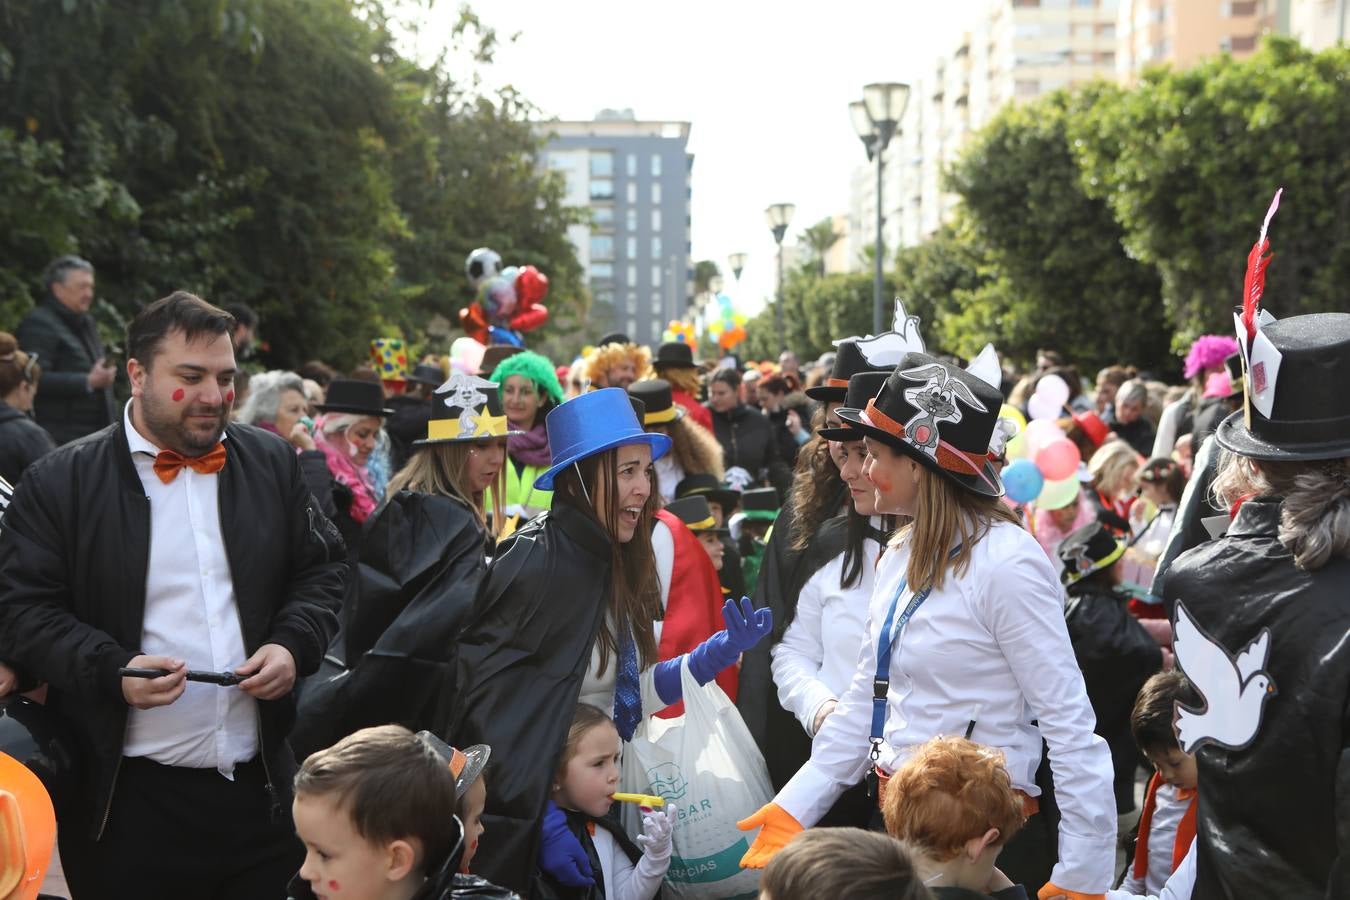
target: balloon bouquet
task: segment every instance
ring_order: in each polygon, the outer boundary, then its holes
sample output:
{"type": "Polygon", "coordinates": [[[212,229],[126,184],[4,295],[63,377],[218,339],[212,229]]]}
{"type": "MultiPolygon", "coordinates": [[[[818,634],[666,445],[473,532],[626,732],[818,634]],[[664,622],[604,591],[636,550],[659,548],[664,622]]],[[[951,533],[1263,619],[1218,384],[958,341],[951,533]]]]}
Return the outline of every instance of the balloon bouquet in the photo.
{"type": "Polygon", "coordinates": [[[697,342],[693,326],[688,323],[678,320],[670,320],[661,340],[668,343],[675,342],[688,344],[692,354],[697,355],[697,342]]]}
{"type": "Polygon", "coordinates": [[[539,327],[548,320],[548,311],[541,301],[546,297],[549,287],[548,277],[533,266],[503,268],[501,256],[489,248],[479,248],[472,251],[466,259],[466,274],[477,293],[476,302],[458,311],[460,325],[468,335],[483,344],[508,344],[514,346],[524,346],[522,335],[539,327]]]}
{"type": "Polygon", "coordinates": [[[1004,404],[999,416],[1012,419],[1019,424],[1019,432],[1007,443],[1007,454],[1010,464],[1001,472],[1008,499],[1019,506],[1034,501],[1038,509],[1051,510],[1063,508],[1077,499],[1081,484],[1078,477],[1081,454],[1077,445],[1067,437],[1057,423],[1070,397],[1070,388],[1058,375],[1050,374],[1040,380],[1035,393],[1027,403],[1032,420],[1029,424],[1016,408],[1004,404]]]}
{"type": "Polygon", "coordinates": [[[717,297],[721,316],[707,325],[707,332],[716,339],[720,348],[725,352],[729,353],[747,337],[744,329],[747,319],[743,314],[734,311],[732,299],[727,295],[719,293],[717,297]]]}

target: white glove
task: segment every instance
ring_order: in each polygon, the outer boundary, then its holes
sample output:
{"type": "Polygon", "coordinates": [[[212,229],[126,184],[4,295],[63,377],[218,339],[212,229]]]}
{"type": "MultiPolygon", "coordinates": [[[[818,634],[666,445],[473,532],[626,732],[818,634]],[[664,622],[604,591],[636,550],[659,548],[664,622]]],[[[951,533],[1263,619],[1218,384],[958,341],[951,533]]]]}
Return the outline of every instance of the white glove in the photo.
{"type": "Polygon", "coordinates": [[[655,811],[643,814],[643,833],[637,836],[636,841],[642,847],[644,857],[654,862],[667,862],[671,856],[673,845],[673,829],[676,819],[677,810],[674,804],[668,802],[664,811],[655,811]]]}

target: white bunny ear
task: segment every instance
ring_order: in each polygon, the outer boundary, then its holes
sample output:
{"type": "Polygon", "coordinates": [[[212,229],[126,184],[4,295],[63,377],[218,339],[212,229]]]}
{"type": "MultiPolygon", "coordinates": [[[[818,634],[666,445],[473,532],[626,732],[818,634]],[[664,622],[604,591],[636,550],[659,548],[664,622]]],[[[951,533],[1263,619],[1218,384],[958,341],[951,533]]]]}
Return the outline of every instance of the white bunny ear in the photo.
{"type": "Polygon", "coordinates": [[[992,343],[987,343],[974,360],[966,367],[966,371],[997,390],[1001,389],[1002,375],[1001,367],[995,350],[992,343]]]}

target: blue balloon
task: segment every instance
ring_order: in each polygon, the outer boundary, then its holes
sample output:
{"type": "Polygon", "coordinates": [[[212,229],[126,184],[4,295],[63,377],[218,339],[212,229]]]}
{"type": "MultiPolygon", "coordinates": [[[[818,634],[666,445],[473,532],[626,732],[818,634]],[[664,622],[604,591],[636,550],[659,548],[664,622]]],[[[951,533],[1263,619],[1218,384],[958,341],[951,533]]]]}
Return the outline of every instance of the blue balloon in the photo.
{"type": "Polygon", "coordinates": [[[489,334],[490,344],[502,344],[517,347],[524,347],[523,340],[520,335],[513,331],[503,328],[495,326],[490,326],[488,330],[489,334]]]}
{"type": "Polygon", "coordinates": [[[1044,478],[1033,461],[1026,459],[1020,459],[1014,461],[1003,470],[1002,478],[1008,497],[1016,503],[1023,504],[1034,500],[1040,493],[1044,484],[1044,478]]]}
{"type": "Polygon", "coordinates": [[[733,304],[732,298],[725,294],[718,294],[717,298],[720,307],[723,311],[730,312],[733,304]]]}

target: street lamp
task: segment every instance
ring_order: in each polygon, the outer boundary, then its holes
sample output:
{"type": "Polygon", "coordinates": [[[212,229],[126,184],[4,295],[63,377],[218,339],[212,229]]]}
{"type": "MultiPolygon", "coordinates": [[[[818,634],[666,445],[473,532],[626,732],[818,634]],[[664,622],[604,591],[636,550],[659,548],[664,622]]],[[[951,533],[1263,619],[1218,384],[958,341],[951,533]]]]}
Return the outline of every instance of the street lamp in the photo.
{"type": "Polygon", "coordinates": [[[748,259],[748,254],[741,252],[730,254],[728,261],[737,283],[739,279],[748,259]]]}
{"type": "Polygon", "coordinates": [[[849,107],[853,127],[866,148],[869,160],[876,160],[876,213],[873,334],[880,334],[884,329],[885,303],[883,299],[883,272],[884,252],[883,223],[883,161],[884,151],[895,134],[908,102],[910,87],[902,83],[875,83],[864,86],[862,100],[851,103],[849,107]]]}
{"type": "Polygon", "coordinates": [[[779,203],[769,206],[766,210],[766,218],[778,248],[778,276],[777,295],[775,305],[775,323],[780,355],[786,348],[782,315],[783,299],[783,258],[782,243],[789,223],[795,212],[795,204],[779,203]]]}

